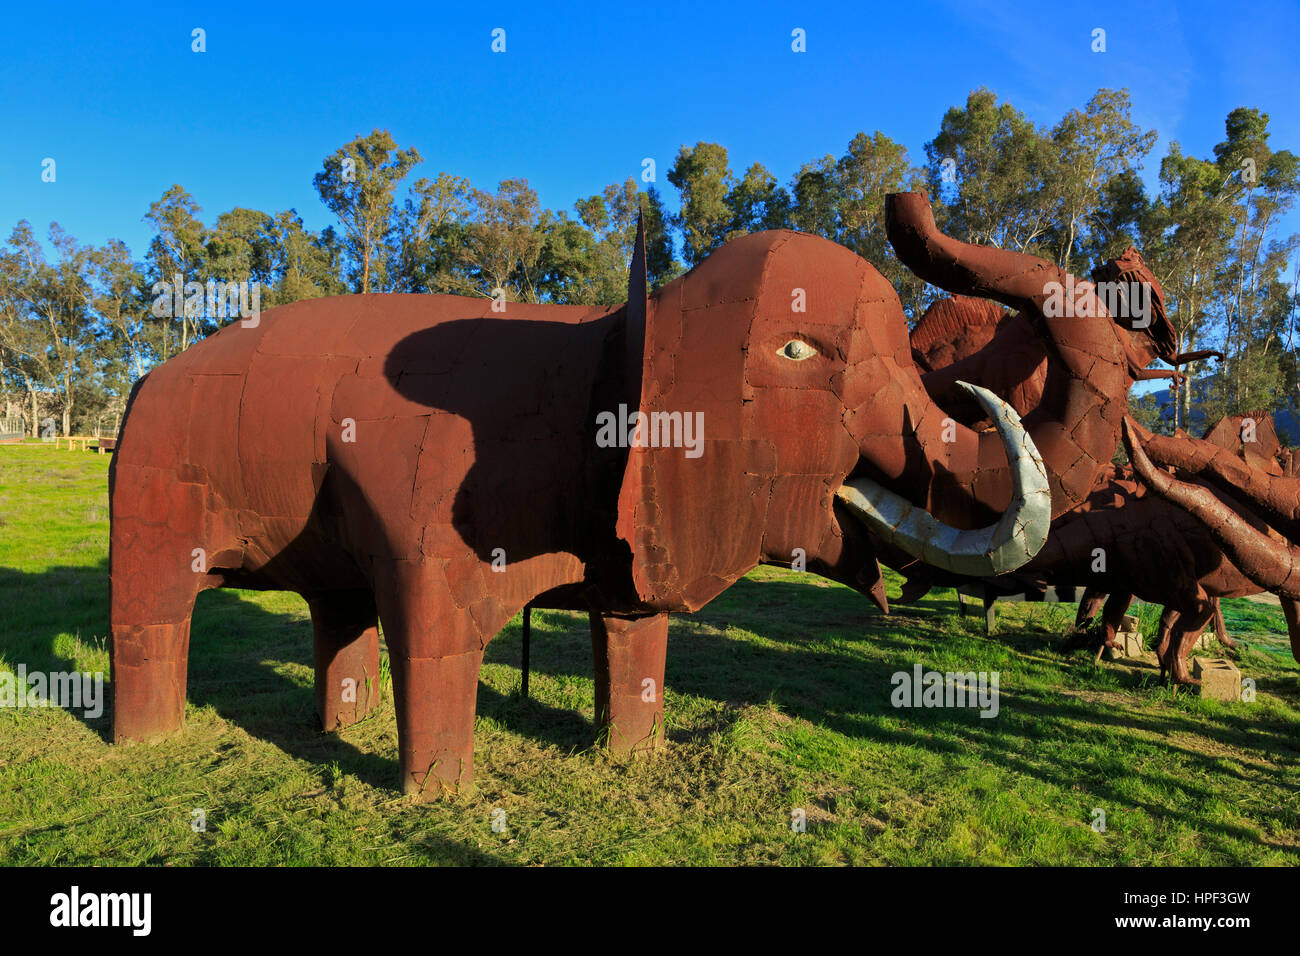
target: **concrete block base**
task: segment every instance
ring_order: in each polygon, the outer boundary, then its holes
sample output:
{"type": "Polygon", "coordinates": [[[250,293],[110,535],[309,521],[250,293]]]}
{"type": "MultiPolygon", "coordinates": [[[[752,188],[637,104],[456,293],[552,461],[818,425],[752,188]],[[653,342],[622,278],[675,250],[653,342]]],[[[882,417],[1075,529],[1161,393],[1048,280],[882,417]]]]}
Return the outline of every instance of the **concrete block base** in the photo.
{"type": "Polygon", "coordinates": [[[1192,659],[1192,677],[1201,682],[1201,696],[1224,701],[1239,701],[1241,697],[1241,672],[1231,661],[1224,658],[1213,658],[1197,656],[1192,659]]]}

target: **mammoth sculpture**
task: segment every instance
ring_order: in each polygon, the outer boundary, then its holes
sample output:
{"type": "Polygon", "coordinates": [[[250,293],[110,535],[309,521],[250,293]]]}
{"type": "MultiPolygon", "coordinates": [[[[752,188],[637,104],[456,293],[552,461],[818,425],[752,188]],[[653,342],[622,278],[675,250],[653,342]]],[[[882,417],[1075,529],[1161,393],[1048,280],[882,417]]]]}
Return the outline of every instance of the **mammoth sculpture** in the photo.
{"type": "MultiPolygon", "coordinates": [[[[955,383],[960,380],[975,383],[994,392],[1024,417],[1042,402],[1048,381],[1049,359],[1054,357],[1025,314],[1005,312],[986,300],[957,296],[939,299],[929,307],[910,335],[915,360],[924,370],[923,383],[935,399],[958,420],[975,425],[984,414],[955,383]]],[[[1126,316],[1128,301],[1111,316],[1121,335],[1129,377],[1134,382],[1168,377],[1181,382],[1177,366],[1211,357],[1222,360],[1222,353],[1212,349],[1177,354],[1175,332],[1165,313],[1162,288],[1137,251],[1130,246],[1119,258],[1109,260],[1093,271],[1093,281],[1112,283],[1117,289],[1144,287],[1149,290],[1142,302],[1144,316],[1126,316]],[[1147,369],[1157,358],[1169,363],[1174,369],[1147,369]]]]}
{"type": "Polygon", "coordinates": [[[1263,460],[1212,441],[1194,439],[1187,435],[1157,436],[1128,419],[1123,428],[1124,443],[1138,476],[1155,492],[1199,521],[1237,567],[1259,588],[1279,596],[1294,656],[1300,661],[1300,544],[1300,478],[1294,474],[1294,459],[1285,455],[1287,463],[1263,460]],[[1156,468],[1153,459],[1169,469],[1156,468]]]}
{"type": "MultiPolygon", "coordinates": [[[[1254,468],[1261,469],[1271,474],[1283,474],[1280,458],[1288,457],[1277,437],[1272,414],[1261,410],[1241,415],[1225,415],[1207,428],[1203,437],[1204,441],[1228,450],[1254,468]]],[[[1075,629],[1083,629],[1107,600],[1107,594],[1090,587],[1080,602],[1075,629]]],[[[1227,632],[1218,596],[1210,598],[1213,608],[1212,625],[1218,640],[1230,650],[1238,645],[1227,632]]],[[[1164,621],[1176,619],[1177,613],[1166,606],[1161,622],[1160,643],[1164,642],[1167,632],[1164,621]]],[[[1125,608],[1112,608],[1112,615],[1123,615],[1125,608]]]]}
{"type": "Polygon", "coordinates": [[[952,429],[920,384],[897,295],[872,266],[829,240],[787,231],[753,234],[726,244],[689,273],[646,297],[643,243],[638,241],[627,305],[597,308],[511,304],[503,315],[482,300],[436,295],[363,295],[297,302],[265,313],[255,328],[232,325],[152,371],[133,388],[110,476],[114,740],[169,733],[183,722],[190,615],[199,591],[224,586],[299,592],[309,603],[315,633],[318,707],[326,727],[356,720],[373,701],[363,692],[377,672],[377,623],[382,620],[391,658],[402,788],[426,796],[471,780],[477,678],[485,644],[527,603],[591,611],[598,664],[598,715],[608,722],[642,719],[641,675],[663,671],[665,612],[697,610],[761,561],[788,564],[798,548],[810,569],[869,593],[879,590],[879,548],[969,574],[1000,574],[1032,558],[1052,518],[1086,496],[1118,437],[1129,365],[1111,325],[1042,318],[1043,284],[1066,274],[1033,257],[958,243],[938,233],[923,193],[888,197],[890,239],[909,268],[951,292],[986,296],[1035,315],[1039,333],[1064,352],[1071,376],[1056,405],[1044,403],[1023,422],[991,393],[971,388],[997,430],[952,429]],[[359,690],[356,704],[340,698],[346,681],[359,690]]]}
{"type": "MultiPolygon", "coordinates": [[[[1102,636],[1096,647],[1097,656],[1116,644],[1115,633],[1134,596],[1164,605],[1156,648],[1163,678],[1168,673],[1176,683],[1194,683],[1185,665],[1189,651],[1211,617],[1226,642],[1218,600],[1260,593],[1261,589],[1230,563],[1202,524],[1142,486],[1130,467],[1110,467],[1103,472],[1094,491],[1080,506],[1055,520],[1044,550],[1013,575],[1031,586],[1087,586],[1075,626],[1080,629],[1104,603],[1102,636]]],[[[975,299],[943,299],[928,310],[911,335],[914,354],[931,369],[922,382],[941,399],[951,384],[954,369],[1002,397],[1024,416],[1041,401],[1048,370],[1055,362],[1026,322],[975,299]]],[[[1130,339],[1134,363],[1164,357],[1175,364],[1220,353],[1210,351],[1171,356],[1173,336],[1163,308],[1163,291],[1133,249],[1097,270],[1093,276],[1148,283],[1152,291],[1150,320],[1135,330],[1118,325],[1130,339]]],[[[1228,440],[1235,423],[1228,418],[1207,430],[1207,440],[1249,455],[1254,462],[1267,461],[1278,447],[1270,418],[1259,415],[1257,440],[1245,446],[1228,440]]],[[[912,565],[900,604],[915,601],[937,584],[958,584],[960,579],[932,567],[912,565]]],[[[1175,374],[1155,369],[1145,377],[1175,374]]]]}

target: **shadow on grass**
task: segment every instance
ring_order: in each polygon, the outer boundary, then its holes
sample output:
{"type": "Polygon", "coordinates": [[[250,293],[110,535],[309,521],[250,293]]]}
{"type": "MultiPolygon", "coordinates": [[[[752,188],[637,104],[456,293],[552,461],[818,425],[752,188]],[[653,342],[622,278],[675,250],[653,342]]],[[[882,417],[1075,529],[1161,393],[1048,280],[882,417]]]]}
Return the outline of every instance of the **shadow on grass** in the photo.
{"type": "MultiPolygon", "coordinates": [[[[849,736],[956,758],[976,752],[993,764],[1069,792],[1083,782],[1091,799],[1142,809],[1158,821],[1188,814],[1132,792],[1177,793],[1176,804],[1197,806],[1217,796],[1200,778],[1253,782],[1238,755],[1229,760],[1178,742],[1183,734],[1242,752],[1265,750],[1286,761],[1300,757],[1296,720],[1265,710],[1190,711],[1169,705],[1156,714],[1074,693],[1002,684],[1000,718],[983,721],[975,710],[933,709],[894,710],[889,703],[893,675],[919,662],[929,669],[958,649],[971,662],[962,669],[1013,667],[1065,668],[1084,657],[1063,655],[1049,641],[1056,636],[1030,626],[983,639],[976,618],[962,625],[949,591],[885,617],[856,593],[802,582],[742,580],[698,615],[674,618],[666,683],[670,692],[726,703],[711,730],[726,730],[741,706],[774,703],[786,714],[849,736]],[[1157,769],[1143,771],[1103,750],[1065,766],[1034,757],[1040,740],[1100,740],[1121,747],[1121,733],[1146,732],[1180,753],[1192,774],[1178,778],[1157,769]],[[742,628],[757,639],[742,640],[725,635],[727,626],[742,628]],[[871,657],[854,650],[859,641],[870,644],[871,657]]],[[[380,789],[394,788],[397,754],[374,754],[316,728],[311,677],[313,636],[305,613],[270,613],[231,591],[213,590],[199,596],[192,626],[188,697],[193,704],[212,707],[225,719],[297,758],[320,766],[336,761],[340,770],[380,789]]],[[[60,634],[102,635],[108,630],[107,562],[95,566],[59,567],[31,575],[0,567],[0,603],[12,621],[5,656],[33,671],[75,670],[74,658],[55,649],[60,634]]],[[[585,749],[595,740],[590,716],[479,685],[478,712],[517,733],[564,750],[585,749]]],[[[533,671],[562,682],[591,680],[591,653],[585,615],[540,611],[534,613],[533,671]]],[[[520,630],[517,619],[488,648],[486,662],[518,667],[520,630]]],[[[1113,669],[1113,693],[1130,700],[1152,686],[1155,670],[1113,669]]],[[[1295,705],[1298,693],[1291,674],[1260,677],[1258,687],[1295,705]]],[[[1197,814],[1199,831],[1236,839],[1250,838],[1242,828],[1197,814]]],[[[1259,819],[1284,830],[1293,822],[1288,810],[1255,808],[1259,819]]],[[[107,739],[111,724],[109,711],[86,724],[107,739]]],[[[457,856],[476,851],[450,846],[429,851],[457,856]]],[[[698,729],[671,728],[670,738],[698,736],[698,729]]],[[[1295,781],[1278,781],[1286,791],[1300,792],[1295,781]]]]}
{"type": "MultiPolygon", "coordinates": [[[[194,706],[211,706],[223,719],[276,746],[291,756],[322,767],[336,761],[341,771],[380,789],[394,789],[397,781],[397,755],[366,752],[335,733],[322,732],[318,728],[312,679],[312,629],[304,601],[301,614],[269,612],[228,589],[214,589],[199,594],[192,619],[187,686],[187,701],[194,706]],[[282,673],[305,667],[305,678],[282,673]]],[[[9,623],[4,636],[3,653],[10,665],[24,664],[28,673],[70,672],[79,669],[73,654],[60,651],[60,634],[78,635],[86,646],[108,648],[109,606],[107,559],[94,566],[55,566],[36,574],[0,567],[0,605],[9,623]]],[[[595,734],[591,721],[578,714],[498,692],[480,682],[477,712],[498,720],[525,735],[567,749],[590,746],[595,734]]],[[[111,684],[106,672],[102,715],[90,719],[81,708],[67,711],[107,742],[112,734],[111,684]]],[[[372,719],[392,721],[392,710],[383,708],[372,719]]]]}
{"type": "MultiPolygon", "coordinates": [[[[890,703],[894,674],[920,662],[925,669],[998,669],[991,661],[1008,658],[1007,669],[1039,665],[1058,670],[1076,667],[1086,676],[1090,651],[1064,652],[1058,647],[1065,637],[1036,624],[1008,626],[986,640],[977,617],[961,625],[957,600],[927,600],[884,615],[855,593],[797,582],[742,580],[697,615],[675,617],[670,633],[666,688],[672,693],[728,702],[711,728],[669,728],[670,741],[726,730],[743,706],[773,703],[784,713],[847,736],[958,759],[976,752],[993,764],[1069,792],[1083,785],[1091,798],[1112,806],[1143,810],[1154,819],[1188,821],[1187,805],[1198,807],[1223,796],[1201,779],[1229,779],[1249,788],[1259,779],[1241,768],[1240,753],[1226,759],[1215,750],[1264,751],[1286,763],[1300,758],[1297,720],[1270,711],[1242,708],[1211,713],[1189,711],[1168,703],[1158,714],[1137,710],[1138,698],[1158,684],[1158,668],[1146,663],[1125,667],[1107,666],[1111,696],[1034,689],[1043,679],[1028,679],[1024,688],[1000,686],[1000,717],[986,721],[975,710],[944,708],[897,710],[890,703]],[[1126,736],[1149,733],[1142,745],[1177,751],[1190,772],[1183,778],[1155,768],[1137,773],[1125,758],[1126,736]],[[1101,742],[1088,757],[1062,765],[1032,758],[1043,740],[1101,742]],[[975,642],[960,667],[938,665],[939,656],[951,661],[956,641],[975,642]],[[1132,793],[1171,793],[1178,794],[1169,804],[1134,797],[1132,793]],[[1209,753],[1179,742],[1182,736],[1207,739],[1209,753]],[[724,633],[729,626],[746,630],[759,640],[743,640],[724,633]],[[857,641],[871,644],[872,657],[852,652],[857,641]]],[[[535,611],[531,659],[533,672],[562,680],[589,676],[590,664],[585,617],[535,611]]],[[[1294,674],[1258,676],[1258,688],[1295,705],[1299,692],[1294,674]]],[[[1255,839],[1247,829],[1191,812],[1199,831],[1227,839],[1255,839]]],[[[512,625],[492,654],[497,662],[519,666],[518,627],[512,625]]],[[[1256,808],[1255,817],[1283,832],[1294,825],[1294,810],[1256,808]]],[[[1300,793],[1297,781],[1277,781],[1285,791],[1300,793]]]]}

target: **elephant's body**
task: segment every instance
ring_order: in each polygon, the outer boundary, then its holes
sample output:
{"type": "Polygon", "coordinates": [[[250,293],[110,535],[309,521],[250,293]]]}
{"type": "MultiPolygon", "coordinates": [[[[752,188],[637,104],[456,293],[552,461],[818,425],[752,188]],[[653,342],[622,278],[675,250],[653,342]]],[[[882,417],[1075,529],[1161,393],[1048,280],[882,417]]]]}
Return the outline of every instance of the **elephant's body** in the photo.
{"type": "Polygon", "coordinates": [[[607,308],[508,305],[501,315],[486,301],[443,296],[358,296],[301,302],[266,313],[254,329],[235,324],[151,372],[132,393],[110,479],[114,733],[119,741],[171,731],[183,721],[190,616],[197,591],[222,585],[298,591],[308,600],[315,628],[318,706],[327,727],[355,719],[370,705],[378,668],[376,624],[382,620],[391,658],[403,789],[424,792],[457,785],[471,775],[477,675],[486,643],[527,602],[591,610],[601,719],[633,714],[632,729],[661,725],[666,612],[696,610],[761,562],[800,563],[872,594],[882,591],[875,541],[928,562],[978,575],[1017,566],[1038,550],[1051,519],[1087,492],[1115,442],[1129,381],[1127,357],[1111,323],[1042,318],[1044,280],[1067,275],[1034,257],[957,243],[938,232],[924,196],[902,194],[888,199],[890,240],[909,267],[952,291],[990,296],[1043,319],[1035,327],[1066,354],[1067,376],[1025,424],[987,392],[980,399],[996,430],[953,429],[921,386],[898,297],[877,270],[844,247],[806,234],[773,231],[736,239],[650,297],[645,296],[644,246],[639,242],[626,306],[607,308]],[[625,411],[663,425],[604,442],[597,422],[625,411]],[[699,422],[694,449],[671,440],[673,418],[699,422]]]}
{"type": "Polygon", "coordinates": [[[371,583],[373,559],[462,561],[467,549],[482,556],[507,543],[534,553],[508,555],[509,561],[576,549],[579,501],[559,499],[524,522],[506,504],[543,489],[569,488],[585,458],[592,387],[613,310],[512,305],[509,318],[494,316],[482,301],[450,296],[372,296],[312,300],[270,310],[255,329],[233,324],[151,372],[136,388],[115,461],[116,504],[129,482],[139,487],[156,469],[203,487],[198,526],[171,525],[173,533],[208,552],[210,566],[241,587],[311,590],[361,587],[371,583]],[[472,465],[489,450],[477,429],[490,429],[490,452],[521,464],[492,475],[475,474],[472,465]],[[492,332],[508,321],[510,335],[492,332]]]}
{"type": "MultiPolygon", "coordinates": [[[[593,387],[616,310],[512,305],[507,318],[493,314],[486,302],[448,296],[353,296],[292,304],[267,312],[255,328],[233,324],[149,373],[134,391],[111,472],[115,729],[119,740],[173,730],[183,715],[188,621],[197,591],[219,586],[299,591],[309,601],[317,631],[321,710],[327,724],[354,720],[373,699],[375,611],[384,616],[392,644],[403,616],[430,611],[401,599],[416,590],[440,604],[450,625],[429,634],[436,656],[479,650],[533,595],[583,579],[583,483],[593,387]],[[519,509],[544,493],[547,507],[519,509]]],[[[395,680],[409,679],[395,655],[395,680]]]]}

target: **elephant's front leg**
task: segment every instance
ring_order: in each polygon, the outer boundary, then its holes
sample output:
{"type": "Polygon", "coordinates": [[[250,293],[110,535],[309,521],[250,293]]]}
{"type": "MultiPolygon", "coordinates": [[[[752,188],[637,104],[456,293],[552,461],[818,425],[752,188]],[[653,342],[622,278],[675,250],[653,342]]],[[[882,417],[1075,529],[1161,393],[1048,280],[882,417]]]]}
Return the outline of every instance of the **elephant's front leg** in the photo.
{"type": "Polygon", "coordinates": [[[395,560],[376,568],[376,597],[390,656],[398,734],[400,775],[403,792],[430,799],[471,785],[473,777],[474,725],[479,672],[486,641],[468,608],[458,607],[449,591],[440,565],[395,560]]]}
{"type": "Polygon", "coordinates": [[[622,617],[591,612],[590,619],[595,666],[596,690],[595,723],[608,733],[608,746],[616,753],[624,754],[657,749],[664,741],[663,681],[665,672],[668,619],[667,613],[642,617],[622,617]]]}
{"type": "Polygon", "coordinates": [[[373,593],[359,590],[312,595],[308,599],[314,630],[315,684],[317,708],[323,730],[330,731],[348,726],[362,719],[376,706],[380,698],[378,617],[373,593]]]}

